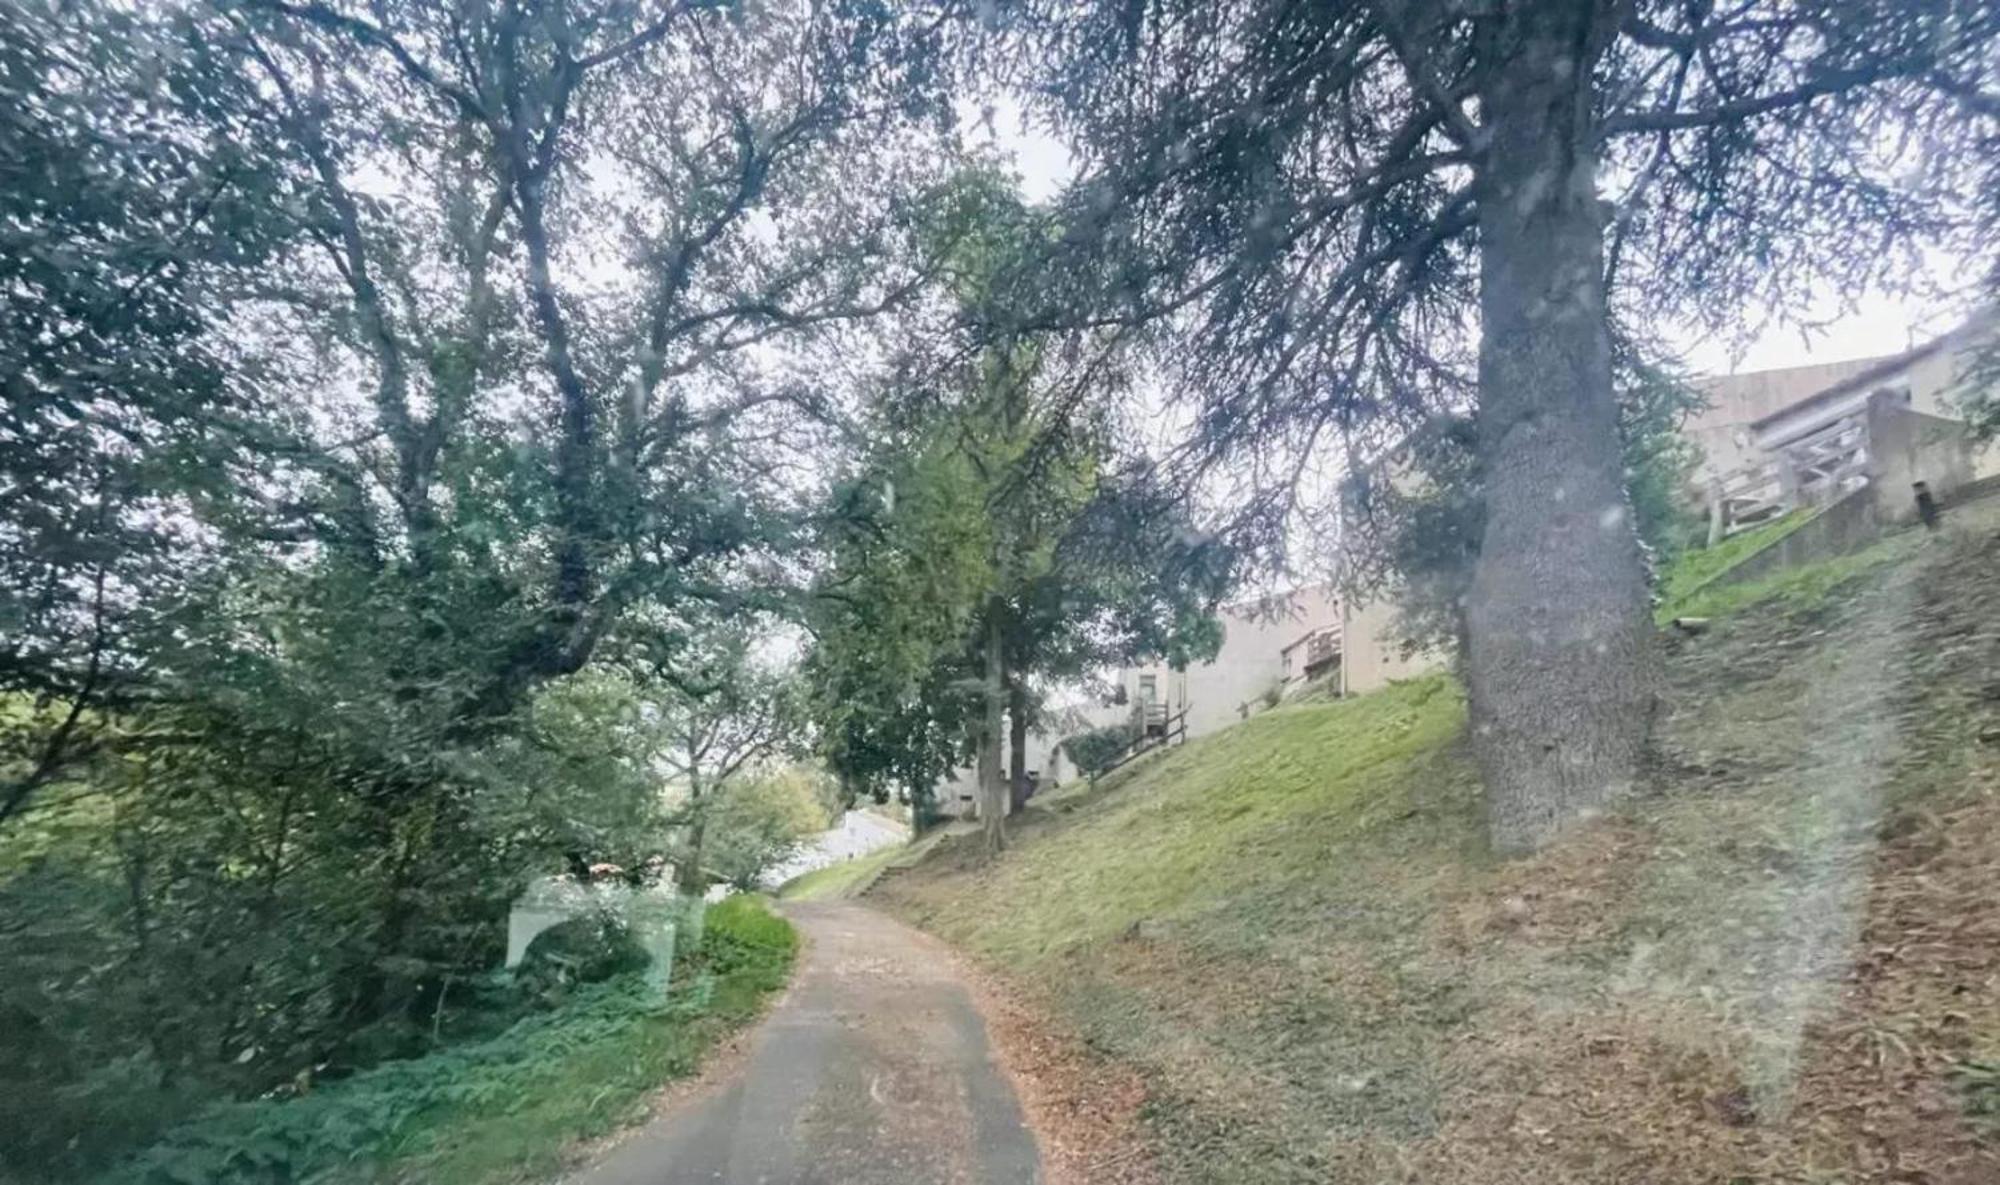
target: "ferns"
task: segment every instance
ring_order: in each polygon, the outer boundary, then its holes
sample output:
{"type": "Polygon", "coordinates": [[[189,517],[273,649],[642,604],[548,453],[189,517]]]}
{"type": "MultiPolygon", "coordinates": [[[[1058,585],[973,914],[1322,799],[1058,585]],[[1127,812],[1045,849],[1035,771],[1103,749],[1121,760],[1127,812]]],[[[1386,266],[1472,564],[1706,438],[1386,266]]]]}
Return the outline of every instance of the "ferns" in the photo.
{"type": "Polygon", "coordinates": [[[422,1165],[417,1177],[430,1182],[489,1180],[497,1168],[510,1177],[554,1161],[563,1143],[617,1125],[634,1101],[662,1082],[692,1069],[701,1049],[721,1031],[751,1016],[760,998],[785,982],[797,943],[792,927],[752,898],[733,898],[709,911],[702,945],[685,966],[666,1005],[653,1004],[642,976],[632,974],[580,988],[561,1009],[527,1016],[493,1037],[448,1048],[424,1057],[380,1065],[306,1095],[213,1106],[104,1179],[116,1185],[298,1185],[379,1178],[395,1166],[422,1165]],[[481,1126],[507,1128],[499,1150],[481,1126]]]}

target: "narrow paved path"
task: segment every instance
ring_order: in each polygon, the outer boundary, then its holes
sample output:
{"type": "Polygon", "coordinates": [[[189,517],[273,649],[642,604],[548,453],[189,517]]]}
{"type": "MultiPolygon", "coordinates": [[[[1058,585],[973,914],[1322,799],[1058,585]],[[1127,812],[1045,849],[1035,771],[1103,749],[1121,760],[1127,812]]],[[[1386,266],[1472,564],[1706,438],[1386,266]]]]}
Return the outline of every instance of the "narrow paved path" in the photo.
{"type": "Polygon", "coordinates": [[[1039,1181],[1039,1155],[1013,1091],[991,1055],[982,1018],[936,942],[870,909],[849,903],[799,904],[785,909],[807,941],[795,984],[753,1035],[747,1056],[729,1075],[679,1104],[573,1179],[574,1185],[1017,1185],[1039,1181]]]}

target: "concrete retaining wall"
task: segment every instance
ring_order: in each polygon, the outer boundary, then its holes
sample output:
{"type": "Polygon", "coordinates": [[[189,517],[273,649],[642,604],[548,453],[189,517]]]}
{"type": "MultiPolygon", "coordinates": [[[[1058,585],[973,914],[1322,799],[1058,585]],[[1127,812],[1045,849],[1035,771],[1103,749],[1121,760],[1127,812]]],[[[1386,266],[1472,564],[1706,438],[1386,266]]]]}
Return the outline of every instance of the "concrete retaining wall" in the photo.
{"type": "Polygon", "coordinates": [[[1974,480],[1976,447],[1964,422],[1918,412],[1884,398],[1885,392],[1871,398],[1868,410],[1869,489],[1875,493],[1877,519],[1884,525],[1902,525],[1918,520],[1912,483],[1923,481],[1937,500],[1944,501],[1974,480]]]}
{"type": "Polygon", "coordinates": [[[1794,530],[1717,575],[1694,591],[1757,580],[1783,569],[1811,564],[1861,549],[1881,535],[1883,524],[1877,512],[1876,490],[1871,486],[1853,490],[1814,514],[1794,530]]]}
{"type": "Polygon", "coordinates": [[[1789,533],[1716,576],[1702,587],[1719,587],[1756,580],[1788,568],[1815,563],[1860,550],[1891,529],[1916,522],[1918,516],[1912,483],[1922,481],[1941,505],[1961,501],[1981,487],[1975,482],[1977,448],[1963,422],[1912,410],[1886,390],[1871,397],[1868,406],[1868,484],[1839,497],[1789,533]]]}

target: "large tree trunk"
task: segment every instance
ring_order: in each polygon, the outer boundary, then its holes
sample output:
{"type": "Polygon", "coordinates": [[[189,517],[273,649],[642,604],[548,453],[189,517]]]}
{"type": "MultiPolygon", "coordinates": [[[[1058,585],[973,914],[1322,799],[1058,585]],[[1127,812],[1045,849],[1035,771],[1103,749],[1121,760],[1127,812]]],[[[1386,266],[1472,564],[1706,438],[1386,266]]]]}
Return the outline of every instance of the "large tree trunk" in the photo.
{"type": "Polygon", "coordinates": [[[979,786],[979,813],[985,850],[989,854],[995,854],[1005,847],[1005,823],[1008,801],[1001,751],[1005,697],[1000,608],[995,604],[989,607],[985,652],[984,695],[978,766],[979,786]]]}
{"type": "Polygon", "coordinates": [[[1480,102],[1489,136],[1479,194],[1482,335],[1479,363],[1479,444],[1487,518],[1467,608],[1469,677],[1475,750],[1484,775],[1491,841],[1502,852],[1531,851],[1625,792],[1633,782],[1649,723],[1654,652],[1643,563],[1623,486],[1603,278],[1603,215],[1597,198],[1590,79],[1606,29],[1590,4],[1515,5],[1488,30],[1499,68],[1480,102]]]}
{"type": "Polygon", "coordinates": [[[699,774],[691,770],[689,781],[689,803],[691,810],[684,858],[677,867],[675,878],[678,890],[685,895],[700,896],[706,894],[707,886],[701,866],[705,839],[706,805],[699,774]]]}
{"type": "Polygon", "coordinates": [[[1026,755],[1028,731],[1027,693],[1022,679],[1016,674],[1008,683],[1009,770],[1011,774],[1009,788],[1011,809],[1018,811],[1025,806],[1028,796],[1028,772],[1026,768],[1026,755]]]}
{"type": "Polygon", "coordinates": [[[701,896],[707,892],[707,885],[702,866],[703,850],[705,839],[705,819],[698,814],[690,825],[687,850],[688,858],[677,871],[678,888],[684,895],[701,896]]]}

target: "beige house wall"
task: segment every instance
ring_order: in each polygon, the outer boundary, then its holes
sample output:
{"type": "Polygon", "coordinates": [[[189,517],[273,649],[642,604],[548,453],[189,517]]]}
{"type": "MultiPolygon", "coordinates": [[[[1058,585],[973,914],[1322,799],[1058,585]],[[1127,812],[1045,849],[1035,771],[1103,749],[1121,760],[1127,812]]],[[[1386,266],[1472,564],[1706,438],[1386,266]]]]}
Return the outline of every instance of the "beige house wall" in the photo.
{"type": "MultiPolygon", "coordinates": [[[[1854,393],[1860,397],[1881,388],[1908,391],[1910,409],[1933,416],[1962,420],[1959,406],[1976,353],[1994,341],[2000,330],[2000,311],[1988,310],[1937,340],[1906,353],[1708,378],[1694,383],[1710,404],[1687,420],[1682,431],[1704,451],[1697,484],[1763,460],[1766,454],[1756,446],[1757,423],[1837,386],[1865,378],[1854,393]]],[[[2000,450],[1988,450],[1974,461],[1979,477],[2000,473],[2000,450]]]]}
{"type": "Polygon", "coordinates": [[[1385,598],[1369,602],[1352,604],[1345,613],[1343,624],[1343,655],[1341,665],[1341,694],[1356,695],[1379,689],[1392,681],[1410,678],[1442,668],[1446,663],[1446,655],[1436,651],[1422,651],[1404,656],[1400,639],[1394,633],[1397,614],[1394,602],[1385,598]]]}
{"type": "MultiPolygon", "coordinates": [[[[1065,727],[1051,732],[1031,731],[1027,745],[1027,765],[1046,786],[1071,781],[1078,771],[1058,749],[1061,740],[1081,726],[1103,726],[1130,719],[1150,678],[1154,694],[1172,716],[1186,711],[1187,735],[1192,738],[1232,725],[1261,709],[1266,693],[1287,683],[1283,649],[1310,631],[1340,622],[1340,603],[1327,588],[1311,588],[1223,607],[1220,614],[1224,638],[1215,659],[1178,672],[1163,661],[1125,668],[1116,674],[1113,685],[1123,690],[1125,703],[1091,704],[1071,708],[1065,727]]],[[[948,815],[970,818],[974,814],[977,795],[976,769],[960,768],[938,791],[940,811],[948,815]]]]}
{"type": "Polygon", "coordinates": [[[1281,691],[1292,677],[1284,668],[1283,650],[1308,632],[1340,622],[1340,604],[1328,588],[1309,588],[1227,607],[1222,610],[1223,641],[1215,660],[1178,672],[1161,663],[1124,669],[1118,675],[1129,705],[1139,702],[1143,681],[1150,677],[1171,714],[1186,710],[1188,736],[1200,736],[1244,719],[1261,708],[1265,697],[1275,689],[1281,691]]]}
{"type": "Polygon", "coordinates": [[[1681,431],[1702,449],[1703,458],[1697,481],[1705,485],[1708,478],[1728,474],[1761,459],[1750,425],[1816,393],[1889,361],[1892,355],[1837,362],[1698,379],[1694,384],[1710,405],[1689,417],[1681,431]]]}

